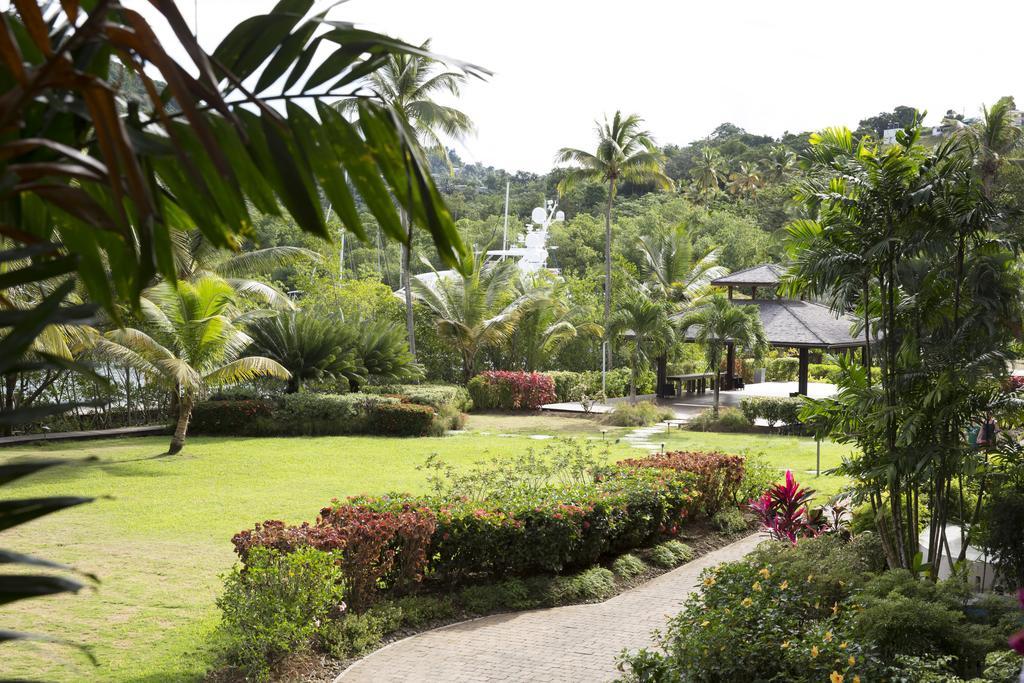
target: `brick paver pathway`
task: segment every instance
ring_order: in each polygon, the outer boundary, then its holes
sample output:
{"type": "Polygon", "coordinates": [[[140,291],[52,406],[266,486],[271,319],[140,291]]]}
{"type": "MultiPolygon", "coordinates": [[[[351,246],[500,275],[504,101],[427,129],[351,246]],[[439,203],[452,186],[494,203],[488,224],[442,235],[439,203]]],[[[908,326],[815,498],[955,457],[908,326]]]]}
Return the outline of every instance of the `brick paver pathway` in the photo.
{"type": "Polygon", "coordinates": [[[705,568],[726,561],[737,560],[755,548],[764,537],[755,534],[710,553],[605,602],[489,616],[428,631],[394,643],[355,663],[338,677],[334,683],[449,682],[519,681],[524,682],[592,683],[611,680],[616,676],[615,659],[623,647],[631,650],[651,645],[651,631],[664,627],[667,616],[677,613],[690,592],[695,590],[699,574],[705,568]]]}

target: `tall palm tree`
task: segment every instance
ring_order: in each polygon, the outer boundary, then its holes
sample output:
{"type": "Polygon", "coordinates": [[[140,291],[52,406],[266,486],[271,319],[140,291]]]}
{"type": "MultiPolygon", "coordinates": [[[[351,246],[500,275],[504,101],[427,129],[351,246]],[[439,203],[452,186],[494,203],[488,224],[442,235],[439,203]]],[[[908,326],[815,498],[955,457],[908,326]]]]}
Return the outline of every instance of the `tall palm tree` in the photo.
{"type": "MultiPolygon", "coordinates": [[[[466,81],[465,73],[445,70],[444,63],[427,56],[407,53],[391,53],[382,68],[375,70],[364,84],[380,98],[404,114],[420,144],[425,150],[441,155],[451,171],[451,165],[442,137],[460,139],[473,132],[474,126],[468,115],[453,107],[440,104],[434,98],[443,93],[457,97],[466,81]]],[[[405,207],[399,207],[406,238],[401,247],[401,283],[404,293],[409,350],[414,360],[416,356],[413,304],[410,269],[413,225],[405,207]]],[[[338,108],[343,111],[357,109],[358,98],[349,98],[338,103],[338,108]]],[[[420,46],[423,51],[430,51],[429,39],[420,46]]]]}
{"type": "Polygon", "coordinates": [[[689,171],[698,194],[705,197],[718,192],[726,177],[725,163],[721,155],[716,149],[704,146],[696,160],[696,166],[689,171]]]}
{"type": "Polygon", "coordinates": [[[217,277],[206,276],[192,282],[180,281],[175,285],[163,282],[148,290],[142,300],[141,310],[150,333],[133,327],[111,330],[94,341],[94,353],[140,371],[173,389],[178,395],[178,415],[168,454],[176,454],[183,448],[191,413],[197,399],[211,386],[232,385],[264,375],[288,380],[290,374],[281,364],[266,357],[243,355],[252,340],[239,326],[261,312],[240,313],[236,305],[236,293],[229,283],[217,277]]]}
{"type": "MultiPolygon", "coordinates": [[[[562,148],[556,156],[556,163],[574,163],[559,184],[559,192],[563,193],[578,183],[591,181],[608,183],[608,193],[605,211],[605,255],[604,320],[606,328],[611,316],[611,239],[611,214],[618,184],[625,182],[644,184],[652,183],[667,189],[674,187],[672,181],[664,172],[665,157],[657,148],[650,133],[640,127],[644,120],[635,114],[625,116],[617,110],[610,122],[606,117],[603,123],[595,122],[598,139],[597,149],[593,153],[573,148],[562,148]]],[[[611,362],[610,349],[606,349],[606,363],[610,368],[611,362]]]]}
{"type": "MultiPolygon", "coordinates": [[[[715,294],[684,316],[680,324],[681,328],[689,331],[695,341],[705,346],[709,372],[715,373],[719,371],[727,346],[730,342],[739,351],[759,356],[767,350],[768,345],[757,305],[735,305],[722,294],[715,294]]],[[[720,401],[720,382],[716,379],[714,386],[713,417],[718,418],[720,401]]]]}
{"type": "Polygon", "coordinates": [[[607,336],[614,339],[624,338],[631,344],[630,355],[630,402],[635,405],[637,397],[636,388],[641,362],[647,361],[656,353],[661,353],[675,341],[675,329],[670,319],[666,302],[651,298],[642,287],[637,287],[620,301],[606,328],[607,336]]]}
{"type": "Polygon", "coordinates": [[[430,284],[418,278],[411,282],[416,298],[426,305],[434,320],[439,335],[450,342],[460,353],[463,369],[463,380],[468,382],[475,373],[479,351],[503,342],[512,334],[518,321],[534,298],[534,293],[516,294],[513,283],[518,271],[513,261],[506,261],[484,266],[482,256],[477,256],[472,273],[468,275],[439,276],[430,284]]]}
{"type": "Polygon", "coordinates": [[[728,268],[717,265],[718,249],[713,249],[705,253],[694,255],[689,233],[685,222],[640,238],[639,244],[645,259],[642,269],[654,293],[662,299],[690,304],[702,295],[711,281],[728,273],[728,268]]]}

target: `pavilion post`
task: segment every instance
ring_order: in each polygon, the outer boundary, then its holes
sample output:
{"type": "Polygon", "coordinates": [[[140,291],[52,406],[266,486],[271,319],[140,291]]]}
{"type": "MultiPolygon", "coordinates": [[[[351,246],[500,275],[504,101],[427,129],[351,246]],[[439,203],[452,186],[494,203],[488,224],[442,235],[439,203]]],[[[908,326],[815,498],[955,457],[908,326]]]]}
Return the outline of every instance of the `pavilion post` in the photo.
{"type": "Polygon", "coordinates": [[[808,392],[809,360],[809,349],[806,347],[799,347],[798,394],[806,396],[808,392]]]}
{"type": "Polygon", "coordinates": [[[733,390],[735,359],[735,345],[730,341],[727,345],[727,364],[725,382],[725,388],[728,390],[733,390]]]}

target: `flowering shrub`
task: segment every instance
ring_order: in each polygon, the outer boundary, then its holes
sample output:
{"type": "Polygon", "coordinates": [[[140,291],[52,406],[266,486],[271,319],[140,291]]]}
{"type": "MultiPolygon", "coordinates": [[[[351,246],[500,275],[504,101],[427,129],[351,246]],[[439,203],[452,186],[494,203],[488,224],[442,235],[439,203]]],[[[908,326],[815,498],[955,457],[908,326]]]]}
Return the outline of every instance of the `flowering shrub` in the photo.
{"type": "Polygon", "coordinates": [[[709,517],[713,516],[727,505],[735,501],[737,493],[744,478],[744,457],[717,452],[693,452],[680,451],[655,454],[644,458],[623,460],[617,464],[623,467],[665,469],[692,473],[695,478],[695,492],[698,497],[701,512],[709,517]]]}
{"type": "Polygon", "coordinates": [[[768,422],[768,426],[773,429],[780,423],[784,424],[787,431],[792,432],[799,431],[801,427],[799,412],[803,403],[800,398],[758,397],[749,397],[741,400],[740,409],[744,416],[752,423],[757,419],[763,419],[768,422]]]}
{"type": "Polygon", "coordinates": [[[791,471],[787,470],[784,484],[775,484],[764,493],[759,499],[751,501],[749,505],[750,509],[755,512],[772,537],[778,540],[787,540],[795,544],[798,538],[818,535],[828,527],[827,522],[821,514],[813,514],[809,511],[808,503],[816,492],[812,489],[800,487],[795,480],[791,471]]]}
{"type": "MultiPolygon", "coordinates": [[[[556,400],[562,402],[579,400],[581,393],[591,397],[602,395],[608,398],[621,397],[628,395],[631,370],[627,368],[617,368],[607,371],[603,379],[600,371],[575,372],[571,371],[549,371],[545,373],[554,381],[556,400]]],[[[641,395],[654,394],[656,375],[651,369],[644,369],[639,374],[637,384],[637,393],[641,395]]]]}
{"type": "Polygon", "coordinates": [[[554,383],[550,376],[535,372],[531,373],[516,371],[486,371],[471,379],[467,387],[471,395],[474,407],[481,410],[495,409],[508,410],[536,410],[545,404],[554,402],[556,398],[554,383]]]}

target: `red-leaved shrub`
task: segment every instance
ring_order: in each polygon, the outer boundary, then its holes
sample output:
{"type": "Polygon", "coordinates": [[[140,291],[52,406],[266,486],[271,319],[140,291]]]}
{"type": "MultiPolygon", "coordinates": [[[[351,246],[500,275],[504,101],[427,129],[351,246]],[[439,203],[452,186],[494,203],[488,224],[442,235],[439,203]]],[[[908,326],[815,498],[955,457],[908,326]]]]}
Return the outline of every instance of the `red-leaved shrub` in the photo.
{"type": "Polygon", "coordinates": [[[791,471],[787,470],[784,484],[775,484],[758,499],[749,502],[749,508],[757,514],[762,524],[772,537],[778,540],[787,540],[794,544],[802,537],[814,537],[827,529],[828,523],[821,515],[811,514],[808,504],[815,493],[814,489],[802,487],[795,481],[791,471]]]}
{"type": "Polygon", "coordinates": [[[428,508],[407,505],[398,510],[381,511],[362,505],[337,504],[323,509],[315,525],[286,526],[283,522],[271,520],[235,535],[232,541],[243,562],[253,546],[269,547],[282,552],[290,552],[301,546],[309,546],[326,551],[340,550],[348,606],[355,611],[362,611],[372,604],[380,588],[400,589],[421,578],[427,559],[427,551],[436,526],[436,518],[428,508]]]}
{"type": "Polygon", "coordinates": [[[697,452],[679,451],[654,454],[644,458],[629,459],[618,462],[621,467],[667,469],[692,473],[696,477],[695,492],[699,500],[700,510],[709,517],[715,514],[727,505],[734,502],[744,476],[744,460],[741,456],[715,452],[697,452]]]}
{"type": "Polygon", "coordinates": [[[479,374],[470,380],[467,386],[476,409],[527,410],[536,410],[545,404],[554,402],[556,398],[554,380],[548,375],[535,372],[509,371],[487,371],[479,374]]]}

